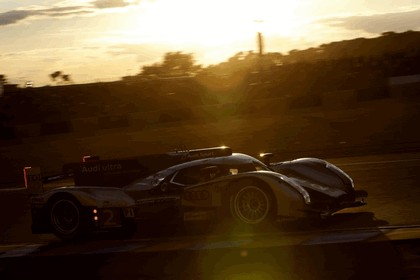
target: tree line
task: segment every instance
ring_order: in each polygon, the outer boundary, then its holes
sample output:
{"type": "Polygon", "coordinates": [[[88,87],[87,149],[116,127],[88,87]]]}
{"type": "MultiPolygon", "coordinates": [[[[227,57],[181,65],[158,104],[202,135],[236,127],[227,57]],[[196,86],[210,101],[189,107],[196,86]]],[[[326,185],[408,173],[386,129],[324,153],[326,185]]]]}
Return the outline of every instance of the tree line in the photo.
{"type": "MultiPolygon", "coordinates": [[[[138,74],[133,77],[123,77],[122,80],[133,79],[189,77],[198,75],[205,76],[230,77],[234,79],[238,76],[258,72],[270,71],[274,69],[278,71],[279,67],[285,69],[298,68],[306,64],[316,64],[320,67],[333,64],[348,67],[350,63],[353,69],[359,67],[371,67],[371,64],[377,64],[383,61],[391,61],[399,63],[405,59],[417,59],[420,55],[420,32],[410,31],[399,33],[389,31],[376,38],[360,38],[324,44],[317,47],[300,50],[294,49],[285,54],[278,52],[266,53],[262,55],[253,51],[241,52],[236,53],[226,61],[205,67],[197,63],[192,53],[174,52],[168,52],[164,54],[162,62],[141,66],[138,74]]],[[[55,71],[49,75],[52,81],[58,84],[72,84],[71,74],[66,74],[61,71],[55,71]]],[[[0,74],[0,82],[7,85],[7,79],[4,74],[0,74]]]]}

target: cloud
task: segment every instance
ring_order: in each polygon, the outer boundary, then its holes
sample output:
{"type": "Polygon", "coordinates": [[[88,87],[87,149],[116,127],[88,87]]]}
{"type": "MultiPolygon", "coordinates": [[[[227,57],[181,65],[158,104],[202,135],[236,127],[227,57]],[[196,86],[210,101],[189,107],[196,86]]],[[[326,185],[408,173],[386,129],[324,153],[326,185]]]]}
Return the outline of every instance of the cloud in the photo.
{"type": "Polygon", "coordinates": [[[55,17],[60,17],[92,13],[93,11],[87,7],[79,6],[74,6],[72,7],[55,7],[47,9],[38,9],[34,10],[30,9],[26,10],[14,10],[2,13],[0,13],[0,25],[7,25],[16,23],[30,17],[38,16],[55,17]]]}
{"type": "Polygon", "coordinates": [[[18,10],[13,10],[15,11],[11,11],[3,13],[0,14],[0,25],[5,25],[12,24],[24,19],[32,14],[31,13],[30,11],[18,10]]]}
{"type": "Polygon", "coordinates": [[[138,4],[138,0],[133,1],[131,0],[96,0],[96,1],[89,3],[85,6],[72,6],[56,7],[41,9],[35,9],[31,8],[14,10],[5,12],[0,14],[0,26],[14,24],[30,17],[40,16],[49,17],[57,17],[74,16],[81,15],[94,14],[96,10],[100,10],[105,9],[126,7],[131,5],[138,4]]]}
{"type": "Polygon", "coordinates": [[[321,23],[336,27],[340,27],[351,30],[361,30],[366,32],[375,34],[382,33],[388,31],[402,32],[403,31],[419,29],[420,27],[420,21],[418,20],[420,17],[420,9],[410,11],[381,14],[362,16],[354,16],[343,18],[331,18],[322,20],[321,23]]]}
{"type": "Polygon", "coordinates": [[[92,10],[90,10],[86,7],[82,6],[75,6],[71,7],[56,7],[48,9],[40,10],[37,11],[39,15],[43,15],[51,17],[58,17],[63,16],[76,15],[92,13],[92,10]]]}
{"type": "Polygon", "coordinates": [[[95,7],[100,9],[111,8],[125,7],[128,6],[132,4],[132,2],[124,0],[97,0],[91,3],[95,6],[95,7]]]}

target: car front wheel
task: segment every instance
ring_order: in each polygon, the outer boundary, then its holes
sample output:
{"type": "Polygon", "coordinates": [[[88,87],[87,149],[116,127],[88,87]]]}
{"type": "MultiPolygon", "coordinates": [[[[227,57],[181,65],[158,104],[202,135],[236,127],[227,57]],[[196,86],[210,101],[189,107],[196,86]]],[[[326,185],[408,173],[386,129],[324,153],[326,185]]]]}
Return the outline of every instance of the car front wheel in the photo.
{"type": "Polygon", "coordinates": [[[272,222],[274,207],[272,196],[268,191],[254,183],[250,183],[238,188],[230,197],[230,208],[231,214],[238,223],[244,225],[254,227],[258,227],[272,222]]]}

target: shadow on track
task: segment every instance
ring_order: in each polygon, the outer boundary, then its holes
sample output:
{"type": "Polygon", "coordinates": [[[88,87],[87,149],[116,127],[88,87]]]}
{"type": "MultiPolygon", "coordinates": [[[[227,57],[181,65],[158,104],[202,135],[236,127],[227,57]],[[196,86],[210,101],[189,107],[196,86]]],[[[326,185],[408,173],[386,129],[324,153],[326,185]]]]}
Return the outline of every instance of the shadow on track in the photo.
{"type": "Polygon", "coordinates": [[[388,225],[390,224],[386,221],[382,220],[378,220],[372,212],[359,212],[355,213],[337,213],[325,220],[318,219],[304,220],[298,220],[285,222],[278,225],[281,230],[337,230],[341,229],[344,230],[348,230],[362,228],[375,228],[388,225]]]}
{"type": "Polygon", "coordinates": [[[70,243],[54,241],[43,247],[37,256],[0,260],[0,278],[5,279],[22,279],[26,277],[49,279],[73,279],[77,278],[100,279],[379,279],[405,279],[406,274],[403,256],[397,245],[386,237],[379,227],[387,224],[386,221],[376,220],[372,212],[346,213],[334,215],[330,220],[319,223],[304,221],[282,223],[271,233],[257,233],[253,235],[232,235],[229,228],[222,228],[197,227],[193,229],[181,226],[166,226],[139,224],[138,231],[132,239],[125,240],[117,239],[109,234],[95,234],[86,239],[70,243]],[[354,241],[352,230],[369,227],[369,235],[363,240],[354,241]],[[283,241],[287,238],[295,239],[300,234],[305,235],[300,242],[288,244],[283,241]],[[176,249],[164,246],[164,244],[176,245],[176,249]],[[373,236],[381,241],[368,241],[373,236]],[[346,241],[342,236],[351,238],[346,241]],[[171,241],[169,237],[178,237],[171,241]],[[193,236],[200,233],[202,237],[193,236]]]}
{"type": "MultiPolygon", "coordinates": [[[[245,228],[240,228],[230,223],[216,223],[201,222],[194,224],[163,224],[147,222],[138,223],[137,230],[131,238],[139,238],[155,239],[171,237],[179,237],[197,235],[220,235],[222,236],[227,234],[231,236],[236,234],[240,235],[250,233],[256,234],[297,232],[316,231],[352,230],[353,229],[375,229],[379,227],[389,225],[387,221],[376,219],[374,213],[370,212],[360,212],[356,213],[339,213],[332,216],[326,220],[308,219],[298,220],[280,221],[269,227],[253,229],[245,228]]],[[[131,239],[129,238],[123,238],[113,233],[98,233],[89,237],[88,240],[125,239],[131,239]]]]}

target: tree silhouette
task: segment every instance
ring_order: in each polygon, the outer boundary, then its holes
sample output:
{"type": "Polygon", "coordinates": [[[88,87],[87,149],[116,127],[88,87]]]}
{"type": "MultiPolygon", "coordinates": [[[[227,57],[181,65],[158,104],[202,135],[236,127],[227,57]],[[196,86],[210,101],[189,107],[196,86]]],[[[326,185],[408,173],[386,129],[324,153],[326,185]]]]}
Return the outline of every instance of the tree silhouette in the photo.
{"type": "Polygon", "coordinates": [[[161,65],[157,63],[155,63],[155,64],[147,66],[143,66],[142,68],[141,75],[148,76],[161,76],[162,72],[161,65]]]}
{"type": "Polygon", "coordinates": [[[170,52],[165,54],[164,59],[162,66],[163,71],[169,74],[170,75],[178,76],[183,75],[187,75],[191,73],[195,72],[196,68],[194,65],[195,62],[192,54],[184,54],[180,52],[170,52]]]}
{"type": "Polygon", "coordinates": [[[64,82],[70,82],[71,80],[70,75],[68,74],[62,74],[61,77],[64,82]]]}
{"type": "Polygon", "coordinates": [[[53,81],[57,81],[55,80],[62,75],[62,72],[60,71],[56,71],[52,73],[51,72],[50,77],[51,77],[53,81]]]}
{"type": "Polygon", "coordinates": [[[164,55],[163,63],[156,63],[152,65],[143,66],[140,75],[147,76],[172,77],[186,76],[197,73],[201,69],[201,65],[196,65],[192,54],[185,54],[181,52],[169,52],[164,55]]]}
{"type": "Polygon", "coordinates": [[[71,82],[71,79],[69,74],[65,74],[61,71],[55,71],[49,75],[53,81],[57,82],[57,84],[63,83],[67,83],[71,82]],[[56,81],[59,77],[61,80],[56,81]]]}
{"type": "MultiPolygon", "coordinates": [[[[4,92],[3,85],[5,85],[7,82],[5,76],[5,75],[0,74],[0,97],[2,97],[4,92]]],[[[1,121],[2,123],[1,117],[2,119],[2,115],[0,112],[0,128],[2,124],[1,121]]]]}

